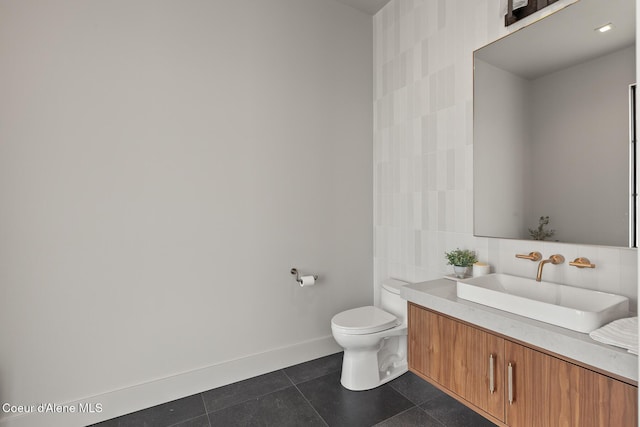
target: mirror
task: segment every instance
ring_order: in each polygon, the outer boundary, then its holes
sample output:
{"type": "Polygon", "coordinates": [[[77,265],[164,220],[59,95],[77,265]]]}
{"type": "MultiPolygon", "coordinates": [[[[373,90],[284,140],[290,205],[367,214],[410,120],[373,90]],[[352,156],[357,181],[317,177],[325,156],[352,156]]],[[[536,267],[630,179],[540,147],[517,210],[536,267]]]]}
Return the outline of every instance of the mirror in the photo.
{"type": "Polygon", "coordinates": [[[630,88],[635,82],[635,0],[581,0],[474,52],[474,234],[478,236],[521,239],[532,239],[623,247],[634,246],[635,227],[634,173],[630,128],[633,124],[630,113],[630,88]],[[596,29],[607,23],[612,23],[613,29],[603,33],[596,29]]]}

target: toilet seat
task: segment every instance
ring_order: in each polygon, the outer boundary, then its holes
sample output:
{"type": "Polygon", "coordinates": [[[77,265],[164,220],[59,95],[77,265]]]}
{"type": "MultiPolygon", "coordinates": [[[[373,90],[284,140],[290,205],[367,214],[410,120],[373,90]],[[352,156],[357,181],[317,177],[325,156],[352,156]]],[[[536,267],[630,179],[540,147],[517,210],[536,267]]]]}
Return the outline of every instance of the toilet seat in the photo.
{"type": "Polygon", "coordinates": [[[397,326],[401,323],[397,317],[375,306],[366,306],[344,311],[334,316],[331,321],[333,330],[344,334],[357,335],[371,334],[393,328],[397,326]]]}

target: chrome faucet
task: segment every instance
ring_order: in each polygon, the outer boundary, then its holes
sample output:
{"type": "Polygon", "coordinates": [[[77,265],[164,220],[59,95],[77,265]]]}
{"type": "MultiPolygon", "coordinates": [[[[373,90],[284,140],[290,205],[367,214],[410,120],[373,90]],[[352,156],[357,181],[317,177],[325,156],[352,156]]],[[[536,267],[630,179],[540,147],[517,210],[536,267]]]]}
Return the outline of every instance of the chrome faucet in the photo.
{"type": "Polygon", "coordinates": [[[543,268],[546,263],[550,263],[555,265],[564,263],[565,259],[562,255],[558,254],[554,254],[556,255],[551,255],[548,259],[540,261],[537,272],[536,281],[540,282],[542,278],[542,274],[543,268]]]}

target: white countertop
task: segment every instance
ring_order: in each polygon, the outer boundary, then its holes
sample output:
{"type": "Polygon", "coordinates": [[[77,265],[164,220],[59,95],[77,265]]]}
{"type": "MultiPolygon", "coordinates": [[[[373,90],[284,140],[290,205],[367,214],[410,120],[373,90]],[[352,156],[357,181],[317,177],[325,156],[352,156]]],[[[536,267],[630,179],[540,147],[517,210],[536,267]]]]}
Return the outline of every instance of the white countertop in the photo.
{"type": "Polygon", "coordinates": [[[624,349],[600,343],[590,338],[588,334],[581,333],[524,317],[458,298],[456,294],[456,282],[448,279],[440,279],[408,285],[401,288],[401,295],[404,299],[424,307],[529,344],[637,382],[638,378],[638,356],[629,353],[624,349]]]}

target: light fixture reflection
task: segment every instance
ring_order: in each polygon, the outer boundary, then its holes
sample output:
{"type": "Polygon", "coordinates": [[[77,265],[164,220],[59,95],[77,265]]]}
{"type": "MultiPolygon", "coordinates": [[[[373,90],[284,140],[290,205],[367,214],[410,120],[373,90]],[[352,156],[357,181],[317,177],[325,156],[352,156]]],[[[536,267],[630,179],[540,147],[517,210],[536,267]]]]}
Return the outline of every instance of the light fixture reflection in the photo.
{"type": "Polygon", "coordinates": [[[613,25],[610,23],[608,23],[604,25],[595,29],[595,31],[597,31],[603,33],[611,30],[612,28],[613,30],[613,25]]]}

